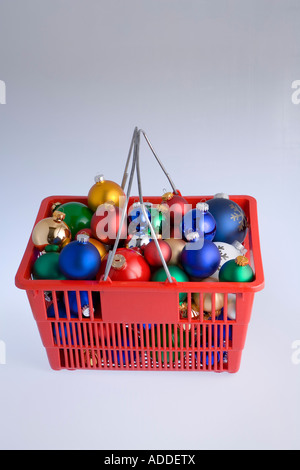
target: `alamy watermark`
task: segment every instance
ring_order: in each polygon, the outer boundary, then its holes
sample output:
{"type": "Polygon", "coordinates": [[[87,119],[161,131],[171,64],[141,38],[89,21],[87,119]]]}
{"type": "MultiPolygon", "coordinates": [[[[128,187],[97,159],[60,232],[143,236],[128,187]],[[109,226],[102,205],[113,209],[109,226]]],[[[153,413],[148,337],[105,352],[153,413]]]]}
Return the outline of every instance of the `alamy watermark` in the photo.
{"type": "Polygon", "coordinates": [[[292,349],[294,350],[291,357],[291,360],[294,365],[300,365],[300,340],[295,340],[292,344],[292,349]]]}
{"type": "Polygon", "coordinates": [[[6,85],[4,81],[2,80],[0,80],[0,104],[6,104],[6,85]]]}
{"type": "Polygon", "coordinates": [[[0,365],[5,365],[6,363],[6,345],[4,341],[2,340],[0,340],[0,365]]]}
{"type": "Polygon", "coordinates": [[[296,105],[299,105],[300,103],[300,80],[296,80],[292,82],[292,86],[291,86],[293,90],[295,90],[292,94],[292,103],[296,105]]]}

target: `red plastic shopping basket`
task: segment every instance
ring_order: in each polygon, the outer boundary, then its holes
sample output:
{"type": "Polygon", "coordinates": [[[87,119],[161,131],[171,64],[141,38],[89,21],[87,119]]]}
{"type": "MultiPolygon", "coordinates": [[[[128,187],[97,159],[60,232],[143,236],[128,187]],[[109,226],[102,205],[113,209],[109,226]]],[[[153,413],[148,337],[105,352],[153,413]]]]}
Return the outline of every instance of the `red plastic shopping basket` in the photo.
{"type": "MultiPolygon", "coordinates": [[[[214,282],[164,282],[114,282],[98,278],[92,281],[50,280],[33,280],[31,275],[32,269],[37,253],[30,237],[28,244],[16,276],[16,286],[26,291],[37,326],[51,366],[55,370],[65,369],[130,370],[193,371],[238,372],[252,310],[254,294],[264,288],[264,278],[260,247],[257,210],[257,202],[252,196],[230,196],[244,211],[250,226],[244,243],[255,277],[252,282],[242,283],[214,282]],[[87,319],[80,312],[80,295],[82,291],[88,292],[90,315],[87,319]],[[73,318],[70,311],[69,298],[69,291],[76,292],[79,313],[78,318],[73,318]],[[224,294],[223,316],[216,316],[215,297],[218,292],[224,294]],[[212,294],[212,312],[209,318],[203,310],[203,298],[206,293],[212,294]],[[192,305],[192,297],[193,293],[199,293],[200,311],[198,316],[193,316],[192,305]],[[229,301],[233,296],[235,301],[235,319],[228,319],[227,310],[229,301]],[[179,303],[179,296],[181,292],[187,293],[187,307],[184,316],[179,303]],[[63,300],[66,307],[66,318],[60,318],[58,304],[63,300]],[[47,310],[51,304],[54,310],[54,316],[48,319],[47,310]]],[[[51,206],[59,200],[61,203],[76,201],[87,204],[87,197],[53,196],[43,200],[34,225],[42,219],[51,215],[51,206]]],[[[197,202],[209,200],[213,196],[185,196],[188,203],[195,207],[197,202]]],[[[157,205],[161,202],[161,197],[145,197],[147,201],[157,205]]],[[[128,197],[129,206],[140,199],[139,197],[128,197]]]]}

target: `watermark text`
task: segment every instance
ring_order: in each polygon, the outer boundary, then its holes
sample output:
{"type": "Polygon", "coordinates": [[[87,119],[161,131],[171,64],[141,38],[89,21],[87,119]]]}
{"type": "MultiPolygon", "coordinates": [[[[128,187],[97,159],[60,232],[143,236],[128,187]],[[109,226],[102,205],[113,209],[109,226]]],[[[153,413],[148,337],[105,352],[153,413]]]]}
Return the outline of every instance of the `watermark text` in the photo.
{"type": "Polygon", "coordinates": [[[296,105],[299,105],[300,103],[300,80],[296,80],[292,82],[292,89],[296,90],[292,93],[292,103],[296,105]]]}
{"type": "Polygon", "coordinates": [[[4,81],[2,80],[0,80],[0,104],[6,104],[6,85],[4,81]]]}

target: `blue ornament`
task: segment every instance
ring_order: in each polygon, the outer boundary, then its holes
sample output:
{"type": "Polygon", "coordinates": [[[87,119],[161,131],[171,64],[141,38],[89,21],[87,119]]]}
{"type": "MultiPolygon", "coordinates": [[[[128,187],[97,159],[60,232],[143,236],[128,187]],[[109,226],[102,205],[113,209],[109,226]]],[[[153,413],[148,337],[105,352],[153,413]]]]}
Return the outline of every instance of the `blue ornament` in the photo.
{"type": "MultiPolygon", "coordinates": [[[[57,303],[58,315],[60,319],[67,319],[67,314],[65,305],[63,301],[57,301],[57,303]]],[[[48,307],[47,312],[47,317],[55,319],[56,318],[55,313],[54,303],[53,303],[48,307]]],[[[78,318],[78,315],[74,313],[70,312],[71,319],[72,318],[78,318]]]]}
{"type": "MultiPolygon", "coordinates": [[[[129,348],[130,346],[130,341],[129,337],[130,331],[126,331],[125,338],[124,338],[122,333],[121,342],[121,347],[124,348],[125,343],[129,348]]],[[[122,356],[123,364],[126,365],[126,356],[127,358],[129,366],[131,363],[131,352],[129,351],[123,350],[122,352],[122,356]]],[[[121,363],[120,351],[117,350],[117,362],[120,367],[121,363]]],[[[115,363],[114,354],[113,350],[111,353],[112,361],[114,363],[115,363]]],[[[133,334],[132,335],[132,345],[134,348],[135,344],[133,334]]],[[[135,362],[136,358],[136,354],[134,351],[133,355],[133,359],[135,362]]],[[[116,347],[118,347],[118,338],[116,334],[116,347]]]]}
{"type": "Polygon", "coordinates": [[[198,233],[200,238],[203,238],[211,241],[214,240],[215,235],[216,231],[216,222],[213,216],[208,210],[208,205],[205,203],[198,203],[195,208],[187,212],[184,216],[182,220],[181,227],[182,234],[185,240],[189,241],[193,240],[195,233],[198,233]]]}
{"type": "MultiPolygon", "coordinates": [[[[206,364],[206,366],[210,366],[208,365],[214,366],[215,358],[215,354],[212,350],[211,352],[208,352],[204,353],[205,360],[206,364]]],[[[203,354],[201,351],[200,356],[200,362],[202,366],[203,364],[203,354]]],[[[220,352],[217,352],[217,363],[219,363],[220,359],[220,352]]],[[[195,354],[197,360],[197,353],[198,355],[197,351],[195,354]]]]}
{"type": "Polygon", "coordinates": [[[56,328],[56,326],[54,323],[52,324],[53,336],[55,343],[58,344],[57,335],[57,328],[58,328],[60,344],[59,345],[63,346],[64,344],[69,345],[69,339],[71,340],[71,344],[72,346],[77,345],[79,345],[78,326],[79,325],[69,322],[71,323],[67,323],[63,322],[65,323],[59,323],[56,328]]]}
{"type": "Polygon", "coordinates": [[[221,260],[221,256],[219,251],[217,247],[214,243],[209,240],[200,240],[192,243],[187,244],[182,251],[181,256],[181,263],[184,270],[189,276],[195,278],[200,279],[204,279],[210,277],[217,269],[219,265],[221,260]]]}
{"type": "Polygon", "coordinates": [[[85,234],[79,234],[77,240],[70,243],[64,247],[60,254],[59,265],[60,270],[68,279],[79,280],[95,279],[101,264],[101,257],[96,247],[89,242],[88,244],[89,236],[85,234]]]}
{"type": "MultiPolygon", "coordinates": [[[[69,340],[67,339],[70,338],[71,340],[71,344],[74,345],[74,337],[79,345],[78,330],[78,325],[71,322],[68,323],[64,322],[59,322],[58,324],[52,323],[52,327],[53,337],[56,344],[58,344],[57,335],[57,331],[58,329],[60,345],[64,344],[68,345],[69,340]]],[[[60,319],[66,319],[67,317],[66,309],[64,304],[62,301],[58,301],[57,306],[60,319]]],[[[55,319],[55,315],[54,304],[51,304],[47,310],[47,317],[50,318],[55,319]]],[[[71,313],[71,318],[78,318],[78,315],[71,313]]]]}
{"type": "MultiPolygon", "coordinates": [[[[82,315],[85,317],[90,317],[90,316],[89,296],[87,291],[82,291],[78,294],[80,295],[81,311],[82,315]]],[[[76,291],[70,291],[69,293],[68,291],[68,296],[70,311],[74,313],[78,314],[78,305],[77,300],[76,291]]]]}
{"type": "MultiPolygon", "coordinates": [[[[133,204],[132,208],[128,214],[129,230],[129,234],[136,233],[143,234],[147,233],[148,229],[148,224],[141,207],[141,202],[137,202],[133,204]]],[[[151,221],[151,216],[150,207],[145,204],[145,207],[147,215],[150,221],[151,221]]]]}
{"type": "Polygon", "coordinates": [[[230,244],[236,241],[243,243],[247,234],[248,223],[244,212],[238,204],[229,199],[228,195],[221,193],[215,195],[213,199],[207,201],[209,207],[209,211],[213,216],[216,222],[216,233],[214,238],[214,242],[224,242],[230,244]]]}

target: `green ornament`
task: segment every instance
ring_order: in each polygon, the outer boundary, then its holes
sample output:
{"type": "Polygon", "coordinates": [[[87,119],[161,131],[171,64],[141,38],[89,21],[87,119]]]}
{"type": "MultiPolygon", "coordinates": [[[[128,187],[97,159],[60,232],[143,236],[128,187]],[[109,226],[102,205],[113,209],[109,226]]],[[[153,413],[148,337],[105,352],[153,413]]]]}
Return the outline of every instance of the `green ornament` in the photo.
{"type": "Polygon", "coordinates": [[[254,277],[254,273],[250,265],[249,266],[249,261],[247,257],[243,256],[238,256],[236,259],[230,260],[223,264],[219,272],[219,282],[249,282],[253,281],[254,277]]]}
{"type": "MultiPolygon", "coordinates": [[[[161,205],[156,208],[152,208],[150,209],[151,219],[150,221],[156,235],[160,235],[164,238],[168,238],[169,235],[168,230],[169,227],[168,212],[165,205],[161,205]]],[[[149,228],[148,230],[149,236],[151,236],[151,232],[149,228]]]]}
{"type": "MultiPolygon", "coordinates": [[[[156,325],[151,325],[151,329],[148,330],[149,332],[149,345],[152,349],[152,334],[151,330],[153,327],[154,333],[155,348],[166,349],[166,358],[164,351],[155,352],[155,358],[157,362],[160,356],[162,364],[165,360],[170,364],[170,354],[172,354],[172,361],[179,360],[181,359],[181,354],[179,351],[176,358],[174,350],[176,345],[176,335],[177,337],[177,349],[191,347],[192,343],[192,334],[190,330],[187,334],[187,330],[182,330],[182,342],[181,337],[180,329],[175,325],[171,325],[171,338],[169,331],[169,325],[165,324],[166,325],[161,324],[160,326],[156,325]],[[159,342],[159,332],[160,334],[160,345],[159,342]],[[164,340],[164,334],[165,336],[165,343],[164,340]],[[160,329],[158,333],[158,328],[160,329]]],[[[146,348],[147,346],[146,337],[147,331],[144,334],[144,344],[146,348]]],[[[150,353],[150,357],[152,360],[153,356],[152,350],[150,353]]]]}
{"type": "Polygon", "coordinates": [[[57,252],[46,252],[46,253],[37,258],[33,266],[32,275],[35,280],[41,279],[48,280],[65,280],[67,279],[61,272],[59,268],[59,258],[60,254],[57,252]]]}
{"type": "Polygon", "coordinates": [[[91,224],[91,220],[94,213],[89,209],[87,205],[77,202],[69,202],[61,205],[55,205],[56,211],[59,207],[59,211],[64,213],[65,217],[64,221],[71,231],[72,239],[75,239],[77,233],[81,230],[90,228],[91,224]]]}
{"type": "Polygon", "coordinates": [[[45,246],[44,250],[46,253],[55,252],[59,252],[60,250],[60,246],[58,245],[46,245],[46,248],[45,246]]]}
{"type": "MultiPolygon", "coordinates": [[[[171,277],[173,277],[178,282],[189,282],[189,278],[186,273],[182,269],[175,265],[170,265],[168,267],[171,277]]],[[[162,282],[166,281],[167,277],[167,275],[163,267],[156,271],[152,277],[152,281],[157,282],[162,282]]],[[[185,301],[187,297],[187,293],[180,293],[179,296],[179,302],[181,302],[185,301]]]]}

